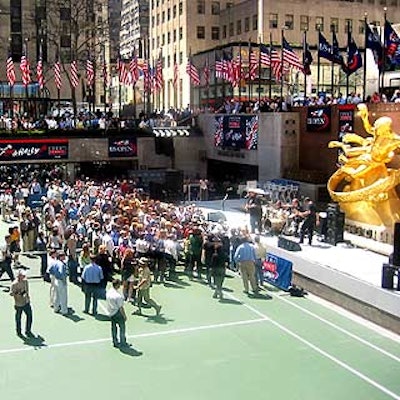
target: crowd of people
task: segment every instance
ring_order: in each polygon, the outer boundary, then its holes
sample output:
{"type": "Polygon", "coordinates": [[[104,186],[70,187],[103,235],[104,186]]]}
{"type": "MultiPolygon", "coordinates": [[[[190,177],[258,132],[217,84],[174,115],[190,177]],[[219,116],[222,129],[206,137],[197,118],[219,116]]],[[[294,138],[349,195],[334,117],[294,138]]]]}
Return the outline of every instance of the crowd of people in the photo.
{"type": "Polygon", "coordinates": [[[151,286],[177,279],[178,273],[185,273],[189,279],[204,282],[212,288],[212,297],[223,300],[223,284],[227,267],[239,270],[243,280],[244,291],[249,294],[249,283],[253,294],[257,296],[263,282],[261,270],[266,251],[259,239],[253,239],[247,228],[232,232],[222,223],[209,222],[202,210],[194,205],[164,203],[153,199],[126,180],[98,182],[88,179],[79,179],[72,183],[60,178],[43,177],[37,170],[30,170],[25,167],[23,180],[12,186],[7,179],[2,182],[0,200],[4,222],[8,222],[10,231],[1,249],[1,276],[5,271],[13,282],[10,293],[15,297],[17,334],[22,337],[21,316],[25,312],[27,316],[26,336],[31,336],[32,316],[28,287],[25,288],[26,274],[19,261],[20,254],[37,255],[41,258],[41,276],[50,284],[50,305],[55,313],[69,315],[71,311],[68,301],[68,284],[81,285],[84,293],[83,312],[96,316],[98,299],[103,299],[107,302],[111,317],[113,344],[117,347],[125,343],[124,323],[126,316],[123,303],[137,306],[135,313],[141,315],[143,304],[154,308],[156,317],[161,314],[161,306],[150,295],[151,286]],[[41,208],[30,207],[30,195],[41,193],[41,208]],[[18,269],[16,280],[13,272],[18,269]],[[117,337],[118,326],[121,333],[117,337]]]}

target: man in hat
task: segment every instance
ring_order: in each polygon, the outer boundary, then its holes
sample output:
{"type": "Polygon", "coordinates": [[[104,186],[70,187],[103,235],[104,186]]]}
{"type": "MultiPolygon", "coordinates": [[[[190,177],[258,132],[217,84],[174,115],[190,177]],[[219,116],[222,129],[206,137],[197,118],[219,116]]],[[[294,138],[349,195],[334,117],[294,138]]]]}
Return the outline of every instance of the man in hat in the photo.
{"type": "Polygon", "coordinates": [[[160,315],[161,305],[158,305],[154,300],[150,298],[151,274],[149,267],[149,262],[148,258],[143,257],[139,259],[139,282],[135,289],[139,290],[138,295],[138,309],[137,314],[141,316],[141,311],[142,299],[144,298],[147,304],[153,307],[156,311],[156,315],[158,316],[160,315]]]}
{"type": "Polygon", "coordinates": [[[261,228],[262,210],[261,199],[257,195],[254,189],[249,189],[247,201],[245,207],[246,211],[250,214],[250,221],[251,233],[255,233],[256,228],[260,234],[261,232],[261,228]]]}
{"type": "Polygon", "coordinates": [[[26,316],[26,320],[25,333],[27,337],[34,337],[31,331],[32,323],[32,309],[30,303],[29,291],[29,287],[28,282],[26,278],[26,271],[22,269],[18,270],[17,278],[13,282],[11,286],[10,295],[14,297],[15,306],[15,312],[16,332],[19,337],[23,337],[21,327],[21,321],[22,313],[24,312],[26,316]]]}
{"type": "Polygon", "coordinates": [[[91,261],[90,264],[86,265],[83,270],[82,275],[82,279],[83,289],[85,296],[85,304],[84,313],[88,314],[90,306],[91,300],[93,300],[92,313],[93,317],[97,315],[97,308],[100,284],[104,278],[103,271],[101,267],[96,263],[96,255],[92,254],[90,257],[91,261]]]}
{"type": "Polygon", "coordinates": [[[68,315],[69,312],[68,307],[68,299],[67,282],[68,272],[66,262],[66,255],[64,251],[58,251],[57,261],[51,266],[49,273],[54,276],[55,295],[54,312],[56,313],[60,313],[63,315],[68,315]]]}

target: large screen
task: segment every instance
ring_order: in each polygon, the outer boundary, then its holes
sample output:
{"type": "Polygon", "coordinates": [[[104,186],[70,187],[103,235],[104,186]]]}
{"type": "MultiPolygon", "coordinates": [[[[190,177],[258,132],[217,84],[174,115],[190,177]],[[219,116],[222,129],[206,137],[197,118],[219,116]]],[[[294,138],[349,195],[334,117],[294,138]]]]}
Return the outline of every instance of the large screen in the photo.
{"type": "Polygon", "coordinates": [[[214,142],[216,147],[230,149],[237,149],[256,150],[258,142],[258,116],[238,115],[225,115],[221,116],[215,117],[215,125],[214,142]]]}

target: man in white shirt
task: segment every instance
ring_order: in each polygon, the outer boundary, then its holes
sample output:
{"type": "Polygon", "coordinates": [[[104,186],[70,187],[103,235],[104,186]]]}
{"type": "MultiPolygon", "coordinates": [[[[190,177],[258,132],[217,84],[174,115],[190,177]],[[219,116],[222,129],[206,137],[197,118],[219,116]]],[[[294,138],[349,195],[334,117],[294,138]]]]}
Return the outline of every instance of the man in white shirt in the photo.
{"type": "Polygon", "coordinates": [[[125,323],[127,319],[124,308],[124,298],[122,294],[118,291],[121,285],[121,281],[119,279],[115,279],[112,284],[113,287],[108,290],[106,294],[107,307],[111,321],[111,329],[113,345],[114,347],[127,346],[126,337],[126,333],[125,323]],[[117,326],[119,329],[119,339],[118,341],[117,326]]]}

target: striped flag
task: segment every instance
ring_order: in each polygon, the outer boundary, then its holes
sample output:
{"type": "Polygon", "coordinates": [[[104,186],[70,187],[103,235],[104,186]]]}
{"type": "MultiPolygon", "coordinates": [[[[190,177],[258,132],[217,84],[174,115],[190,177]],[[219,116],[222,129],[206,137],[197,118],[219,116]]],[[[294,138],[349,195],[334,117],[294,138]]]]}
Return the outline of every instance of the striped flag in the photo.
{"type": "Polygon", "coordinates": [[[179,78],[179,67],[177,62],[175,60],[174,66],[174,70],[173,85],[175,88],[177,87],[179,78]]]}
{"type": "Polygon", "coordinates": [[[16,80],[16,75],[14,63],[12,58],[11,53],[10,53],[7,59],[6,64],[6,71],[7,79],[9,83],[10,86],[13,86],[15,84],[16,80]]]}
{"type": "Polygon", "coordinates": [[[223,63],[221,59],[216,59],[215,62],[215,77],[218,78],[223,78],[223,63]]]}
{"type": "Polygon", "coordinates": [[[78,66],[77,61],[75,60],[73,60],[70,65],[70,69],[71,83],[72,87],[75,88],[79,85],[78,66]]]}
{"type": "Polygon", "coordinates": [[[54,74],[55,84],[58,90],[60,90],[62,86],[61,71],[61,65],[59,59],[57,59],[54,65],[54,74]]]}
{"type": "Polygon", "coordinates": [[[272,71],[277,80],[281,80],[282,76],[282,64],[281,57],[275,48],[272,47],[270,50],[270,60],[272,71]]]}
{"type": "Polygon", "coordinates": [[[242,61],[241,56],[239,53],[237,57],[235,58],[237,59],[232,60],[232,78],[231,78],[233,87],[234,86],[239,86],[242,78],[242,61]]]}
{"type": "Polygon", "coordinates": [[[269,48],[265,45],[264,44],[260,44],[260,60],[261,64],[267,67],[270,67],[271,65],[271,60],[269,48]]]}
{"type": "Polygon", "coordinates": [[[149,91],[151,90],[151,86],[150,71],[149,65],[147,60],[145,60],[142,66],[142,70],[144,79],[144,87],[145,91],[149,91]]]}
{"type": "Polygon", "coordinates": [[[288,64],[290,66],[302,72],[304,72],[304,67],[299,57],[294,51],[285,38],[283,37],[282,43],[283,45],[283,62],[288,64]]]}
{"type": "Polygon", "coordinates": [[[89,58],[86,62],[86,73],[87,85],[90,87],[92,87],[94,83],[95,76],[94,69],[94,65],[92,60],[90,59],[89,58]]]}
{"type": "Polygon", "coordinates": [[[131,82],[134,86],[139,79],[139,74],[138,61],[136,55],[133,55],[133,56],[130,62],[129,67],[130,72],[131,76],[131,82]]]}
{"type": "Polygon", "coordinates": [[[259,62],[255,53],[256,52],[250,51],[249,62],[249,64],[248,79],[251,80],[251,81],[256,79],[258,66],[259,62]]]}
{"type": "Polygon", "coordinates": [[[186,67],[186,71],[190,78],[190,81],[195,85],[200,85],[200,80],[199,73],[196,67],[192,63],[190,58],[188,58],[187,66],[186,67]]]}
{"type": "Polygon", "coordinates": [[[203,73],[205,85],[208,86],[210,85],[210,68],[207,60],[203,69],[203,73]]]}
{"type": "Polygon", "coordinates": [[[39,48],[39,58],[37,64],[36,71],[37,79],[39,86],[40,89],[43,89],[44,85],[44,73],[43,69],[42,50],[42,43],[40,43],[39,48]]]}
{"type": "Polygon", "coordinates": [[[22,76],[22,81],[24,85],[24,86],[28,86],[31,81],[30,72],[30,66],[29,61],[26,55],[27,54],[23,54],[21,58],[20,67],[21,72],[22,76]]]}
{"type": "Polygon", "coordinates": [[[119,59],[118,64],[119,80],[120,84],[127,85],[131,84],[130,83],[130,75],[125,63],[122,59],[119,59]]]}
{"type": "Polygon", "coordinates": [[[155,79],[154,84],[156,90],[161,90],[161,87],[162,89],[164,83],[162,69],[162,61],[160,57],[157,61],[156,66],[155,76],[154,79],[155,79]]]}

